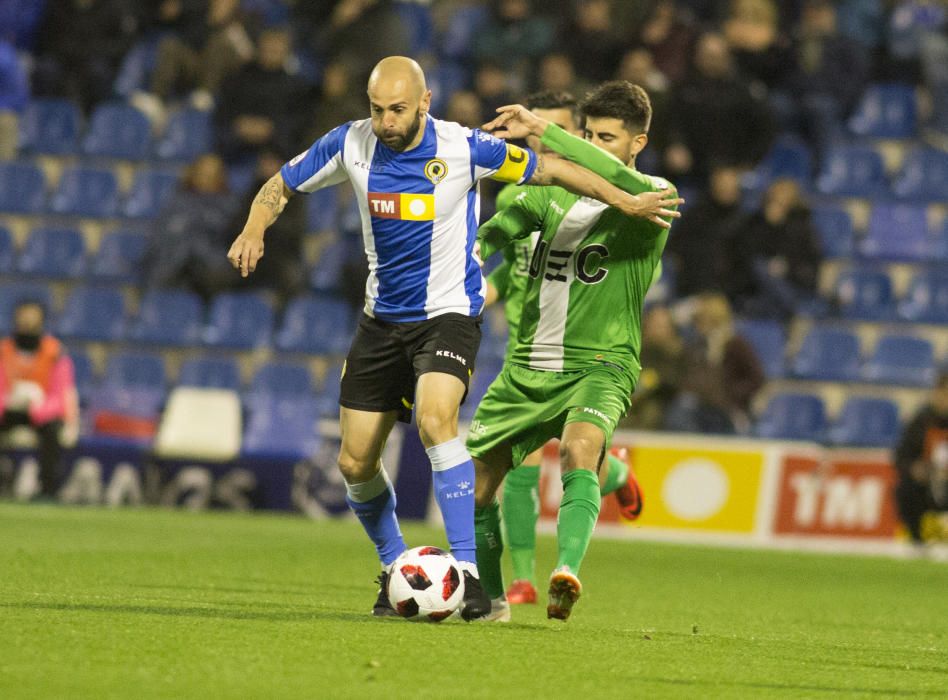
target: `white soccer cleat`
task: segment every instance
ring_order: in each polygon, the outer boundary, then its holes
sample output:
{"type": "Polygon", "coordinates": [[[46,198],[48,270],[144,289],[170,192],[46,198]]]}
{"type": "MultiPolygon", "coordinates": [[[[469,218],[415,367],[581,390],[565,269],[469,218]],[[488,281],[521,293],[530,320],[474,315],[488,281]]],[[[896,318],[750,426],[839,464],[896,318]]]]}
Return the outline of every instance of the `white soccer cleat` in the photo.
{"type": "Polygon", "coordinates": [[[491,599],[491,612],[480,619],[490,622],[511,622],[511,611],[510,606],[504,595],[498,598],[491,599]]]}

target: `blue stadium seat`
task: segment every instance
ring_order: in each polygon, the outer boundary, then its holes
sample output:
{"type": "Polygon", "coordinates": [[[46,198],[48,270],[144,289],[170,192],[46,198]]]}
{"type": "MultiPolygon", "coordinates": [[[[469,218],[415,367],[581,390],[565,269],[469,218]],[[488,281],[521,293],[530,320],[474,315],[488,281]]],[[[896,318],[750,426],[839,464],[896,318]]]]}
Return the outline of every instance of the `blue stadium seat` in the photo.
{"type": "Polygon", "coordinates": [[[326,187],[312,193],[304,199],[307,213],[307,230],[314,232],[336,230],[336,223],[338,215],[337,208],[337,201],[339,188],[331,187],[326,187]]]}
{"type": "Polygon", "coordinates": [[[813,162],[813,156],[810,148],[804,140],[796,136],[790,135],[782,135],[777,140],[768,153],[755,169],[744,178],[744,184],[751,189],[761,189],[765,187],[773,180],[777,178],[792,178],[807,187],[812,178],[813,162]]]}
{"type": "Polygon", "coordinates": [[[96,379],[93,364],[87,353],[81,350],[73,348],[69,348],[68,353],[74,367],[74,378],[81,405],[87,402],[96,383],[96,379]]]}
{"type": "Polygon", "coordinates": [[[876,204],[872,210],[866,235],[860,241],[858,245],[859,253],[866,258],[890,261],[926,261],[932,256],[932,240],[928,231],[927,214],[924,207],[898,204],[876,204]]]}
{"type": "Polygon", "coordinates": [[[901,318],[909,321],[925,323],[948,324],[948,271],[940,270],[921,271],[912,279],[905,297],[898,305],[898,313],[901,318]]]}
{"type": "Polygon", "coordinates": [[[395,4],[395,8],[404,26],[408,29],[409,37],[410,55],[414,56],[434,50],[434,43],[435,29],[430,7],[421,3],[407,2],[399,2],[395,4]]]}
{"type": "Polygon", "coordinates": [[[798,352],[791,362],[791,372],[796,378],[821,381],[858,381],[860,360],[859,341],[855,334],[847,330],[829,327],[814,327],[807,333],[798,352]]]}
{"type": "Polygon", "coordinates": [[[118,208],[118,183],[114,173],[110,170],[95,168],[77,167],[66,170],[62,175],[57,188],[50,197],[49,210],[55,214],[91,217],[111,217],[116,215],[118,208]]]}
{"type": "Polygon", "coordinates": [[[120,209],[121,215],[130,218],[153,218],[157,215],[173,193],[177,185],[179,178],[175,173],[157,170],[140,170],[136,176],[128,195],[122,203],[120,209]]]}
{"type": "Polygon", "coordinates": [[[757,423],[755,431],[760,438],[778,439],[822,441],[826,425],[826,414],[823,400],[814,394],[780,393],[772,397],[757,423]]]}
{"type": "Polygon", "coordinates": [[[313,290],[324,293],[330,293],[339,291],[341,287],[346,263],[353,247],[352,242],[345,237],[340,238],[326,246],[322,251],[310,274],[310,285],[313,290]]]}
{"type": "Polygon", "coordinates": [[[249,391],[250,396],[312,397],[313,393],[313,381],[309,370],[304,365],[292,363],[278,362],[272,362],[261,366],[254,376],[249,391]]]}
{"type": "Polygon", "coordinates": [[[35,165],[28,163],[13,163],[0,163],[0,211],[13,214],[38,214],[43,210],[46,193],[46,184],[45,177],[41,169],[35,165]]]}
{"type": "Polygon", "coordinates": [[[248,405],[248,418],[242,445],[243,455],[254,457],[287,457],[296,459],[313,455],[319,443],[317,425],[321,415],[320,402],[314,398],[258,396],[248,405]]]}
{"type": "Polygon", "coordinates": [[[853,252],[854,238],[854,229],[851,217],[845,210],[833,207],[819,207],[812,210],[812,222],[820,239],[822,251],[826,258],[850,258],[853,252]]]}
{"type": "Polygon", "coordinates": [[[836,445],[889,448],[894,447],[899,437],[899,427],[898,408],[895,403],[887,399],[863,397],[851,397],[845,403],[838,418],[826,432],[829,443],[836,445]]]}
{"type": "Polygon", "coordinates": [[[8,334],[12,326],[12,317],[15,307],[20,303],[26,300],[40,302],[47,310],[47,315],[51,314],[51,303],[52,297],[49,289],[46,285],[33,282],[14,281],[5,283],[0,282],[0,336],[8,334]]]}
{"type": "Polygon", "coordinates": [[[149,388],[165,390],[167,384],[165,363],[160,355],[148,353],[117,352],[112,354],[107,362],[102,384],[108,387],[149,388]]]}
{"type": "Polygon", "coordinates": [[[816,180],[817,190],[823,194],[854,197],[869,197],[884,196],[888,191],[883,161],[881,155],[871,148],[862,146],[839,146],[830,150],[826,157],[822,171],[816,180]]]}
{"type": "Polygon", "coordinates": [[[32,230],[17,261],[17,270],[22,274],[56,279],[63,278],[78,278],[85,270],[85,243],[79,231],[69,228],[40,227],[32,230]]]}
{"type": "Polygon", "coordinates": [[[0,274],[6,274],[12,271],[14,266],[15,253],[16,253],[12,235],[9,230],[5,227],[0,226],[0,274]]]}
{"type": "Polygon", "coordinates": [[[874,84],[867,89],[849,122],[848,126],[853,133],[860,136],[875,138],[908,138],[914,136],[916,129],[916,100],[914,87],[907,84],[874,84]]]}
{"type": "Polygon", "coordinates": [[[904,160],[900,172],[893,181],[892,190],[897,197],[904,200],[931,202],[944,200],[946,183],[948,183],[948,154],[928,148],[919,148],[909,153],[904,160]]]}
{"type": "Polygon", "coordinates": [[[152,290],[145,294],[141,303],[138,318],[129,335],[130,339],[141,343],[165,346],[185,346],[199,343],[203,326],[204,309],[202,301],[195,293],[179,290],[152,290]]]}
{"type": "Polygon", "coordinates": [[[88,155],[131,160],[142,160],[148,155],[150,148],[150,125],[146,116],[133,107],[122,103],[115,102],[98,105],[92,115],[89,129],[82,143],[82,152],[88,155]]]}
{"type": "Polygon", "coordinates": [[[320,386],[317,391],[317,400],[320,406],[320,415],[324,417],[338,418],[339,412],[339,398],[341,386],[341,378],[343,366],[343,362],[339,361],[330,365],[327,369],[320,386]]]}
{"type": "Polygon", "coordinates": [[[76,152],[81,124],[81,115],[78,106],[69,100],[54,98],[39,98],[31,101],[24,112],[20,122],[20,147],[21,151],[58,155],[68,155],[76,152]]]}
{"type": "Polygon", "coordinates": [[[178,379],[178,385],[208,388],[215,388],[239,391],[241,383],[239,369],[235,360],[228,358],[199,357],[186,360],[181,367],[178,379]]]}
{"type": "Polygon", "coordinates": [[[354,315],[349,305],[342,300],[310,296],[294,298],[287,307],[281,327],[276,335],[275,344],[282,351],[316,354],[342,354],[346,352],[355,328],[354,315]]]}
{"type": "Polygon", "coordinates": [[[124,337],[126,311],[124,299],[119,290],[111,287],[88,287],[80,286],[73,289],[66,299],[63,311],[60,315],[56,327],[57,334],[65,338],[92,341],[112,342],[120,340],[124,337]]]}
{"type": "Polygon", "coordinates": [[[205,330],[204,341],[210,346],[238,349],[250,349],[264,346],[269,343],[273,325],[274,310],[269,301],[261,295],[251,292],[223,293],[214,298],[211,306],[208,325],[205,330]]]}
{"type": "Polygon", "coordinates": [[[473,5],[463,6],[453,12],[449,18],[447,27],[442,37],[440,49],[440,53],[444,58],[465,60],[469,58],[473,50],[474,40],[490,19],[489,8],[480,4],[473,5]]]}
{"type": "Polygon", "coordinates": [[[880,339],[872,355],[864,365],[862,373],[865,380],[870,382],[925,387],[931,386],[935,382],[936,372],[933,346],[928,340],[912,336],[888,335],[880,339]]]}
{"type": "Polygon", "coordinates": [[[774,320],[752,319],[741,320],[737,325],[737,332],[751,344],[761,362],[767,377],[772,379],[782,377],[785,372],[785,353],[786,333],[781,323],[774,320]]]}
{"type": "Polygon", "coordinates": [[[211,113],[191,108],[187,108],[173,114],[170,118],[164,132],[155,144],[154,153],[160,160],[190,162],[200,155],[213,150],[213,145],[211,113]]]}
{"type": "Polygon", "coordinates": [[[103,237],[98,250],[91,261],[91,272],[94,277],[104,281],[136,282],[141,276],[141,264],[147,247],[147,236],[139,232],[127,230],[117,230],[108,233],[103,237]]]}
{"type": "Polygon", "coordinates": [[[891,279],[887,273],[881,270],[863,269],[856,268],[841,272],[836,281],[834,293],[834,300],[842,317],[856,320],[879,321],[889,320],[895,317],[895,301],[893,295],[891,279]]]}

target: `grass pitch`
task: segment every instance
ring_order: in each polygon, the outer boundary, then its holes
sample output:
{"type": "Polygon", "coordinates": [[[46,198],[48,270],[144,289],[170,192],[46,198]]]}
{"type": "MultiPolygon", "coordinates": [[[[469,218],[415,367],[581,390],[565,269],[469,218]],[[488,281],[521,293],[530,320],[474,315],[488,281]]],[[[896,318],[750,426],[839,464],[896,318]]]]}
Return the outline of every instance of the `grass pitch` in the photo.
{"type": "MultiPolygon", "coordinates": [[[[568,623],[546,620],[544,605],[515,608],[512,624],[418,623],[370,617],[376,568],[368,542],[354,521],[308,521],[299,517],[136,510],[113,511],[0,504],[0,698],[475,698],[624,697],[628,698],[945,697],[948,692],[948,565],[931,562],[734,550],[595,540],[581,572],[586,590],[568,623]]],[[[405,527],[409,545],[443,543],[442,533],[420,525],[405,527]]],[[[540,537],[540,571],[546,574],[554,559],[554,540],[540,537]]]]}

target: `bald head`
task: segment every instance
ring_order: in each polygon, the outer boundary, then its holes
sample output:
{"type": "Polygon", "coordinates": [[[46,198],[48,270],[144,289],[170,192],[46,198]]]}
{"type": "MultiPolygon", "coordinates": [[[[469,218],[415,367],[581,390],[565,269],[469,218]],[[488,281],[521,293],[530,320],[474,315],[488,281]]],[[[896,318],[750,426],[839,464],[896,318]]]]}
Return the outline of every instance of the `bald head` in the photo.
{"type": "Polygon", "coordinates": [[[421,129],[430,105],[431,94],[426,85],[423,71],[416,61],[406,57],[392,56],[384,59],[375,66],[368,81],[368,93],[372,118],[373,131],[382,143],[395,151],[404,151],[415,147],[424,135],[421,129]]]}

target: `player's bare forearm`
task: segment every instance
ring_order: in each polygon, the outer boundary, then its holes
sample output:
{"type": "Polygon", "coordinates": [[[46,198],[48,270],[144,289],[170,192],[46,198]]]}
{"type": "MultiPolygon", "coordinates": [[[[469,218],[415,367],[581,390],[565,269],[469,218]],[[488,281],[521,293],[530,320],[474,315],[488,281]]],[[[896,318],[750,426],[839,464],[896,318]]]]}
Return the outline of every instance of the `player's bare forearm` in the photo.
{"type": "Polygon", "coordinates": [[[245,277],[254,270],[259,259],[263,256],[264,246],[263,242],[265,230],[275,222],[293,193],[285,184],[279,171],[265,183],[258,192],[251,205],[247,220],[241,233],[235,240],[228,252],[227,256],[233,266],[245,277]]]}

